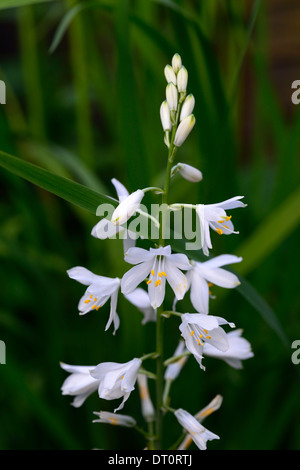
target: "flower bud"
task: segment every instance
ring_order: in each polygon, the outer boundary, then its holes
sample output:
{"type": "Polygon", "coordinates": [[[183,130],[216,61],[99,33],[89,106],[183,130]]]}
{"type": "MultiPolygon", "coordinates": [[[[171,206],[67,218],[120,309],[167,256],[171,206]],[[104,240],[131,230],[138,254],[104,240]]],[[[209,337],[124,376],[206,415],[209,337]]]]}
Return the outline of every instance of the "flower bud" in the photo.
{"type": "Polygon", "coordinates": [[[141,190],[137,190],[124,199],[116,208],[112,215],[111,222],[116,225],[121,225],[127,222],[134,214],[138,208],[145,193],[141,190]]]}
{"type": "Polygon", "coordinates": [[[178,163],[178,171],[185,180],[192,182],[198,182],[202,180],[203,178],[202,172],[191,165],[185,164],[180,163],[179,165],[178,163]]]}
{"type": "MultiPolygon", "coordinates": [[[[188,358],[188,356],[183,356],[175,362],[167,366],[164,377],[166,381],[167,380],[173,381],[177,378],[181,371],[188,358]]],[[[180,341],[174,353],[174,357],[179,356],[185,352],[185,346],[184,341],[180,340],[180,341]]]]}
{"type": "Polygon", "coordinates": [[[135,419],[130,416],[113,413],[102,411],[100,412],[93,412],[97,417],[98,415],[98,419],[93,420],[93,423],[104,423],[121,426],[130,427],[136,426],[136,422],[135,419]]]}
{"type": "Polygon", "coordinates": [[[188,116],[180,122],[175,135],[174,144],[176,147],[180,147],[186,139],[190,133],[194,126],[196,121],[194,116],[193,114],[188,116]]]}
{"type": "Polygon", "coordinates": [[[172,127],[170,116],[170,112],[167,101],[165,101],[161,104],[160,111],[160,115],[162,126],[164,131],[170,131],[172,127]]]}
{"type": "Polygon", "coordinates": [[[193,95],[191,94],[189,94],[186,98],[182,106],[181,112],[180,115],[180,121],[181,121],[191,114],[192,114],[195,104],[195,99],[193,95]]]}
{"type": "Polygon", "coordinates": [[[188,73],[186,68],[183,66],[182,66],[179,71],[177,75],[177,84],[178,92],[183,93],[185,93],[187,88],[188,77],[188,73]]]}
{"type": "Polygon", "coordinates": [[[177,52],[173,57],[172,60],[172,66],[175,73],[177,74],[180,69],[182,66],[182,61],[180,56],[177,52]]]}
{"type": "Polygon", "coordinates": [[[172,83],[172,82],[168,84],[166,88],[166,97],[168,105],[170,111],[176,111],[178,103],[178,94],[176,86],[172,83]]]}
{"type": "Polygon", "coordinates": [[[176,77],[175,73],[173,69],[170,65],[166,65],[164,71],[165,77],[168,83],[173,82],[176,86],[176,77]]]}

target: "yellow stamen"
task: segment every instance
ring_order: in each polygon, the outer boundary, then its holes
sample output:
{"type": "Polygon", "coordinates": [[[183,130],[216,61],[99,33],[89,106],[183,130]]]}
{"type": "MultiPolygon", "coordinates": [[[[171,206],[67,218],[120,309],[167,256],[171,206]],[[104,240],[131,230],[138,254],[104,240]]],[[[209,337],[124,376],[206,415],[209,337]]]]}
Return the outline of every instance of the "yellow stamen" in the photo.
{"type": "Polygon", "coordinates": [[[162,270],[161,274],[166,277],[167,277],[167,274],[163,271],[162,270]]]}
{"type": "Polygon", "coordinates": [[[208,408],[208,409],[203,411],[202,413],[201,411],[200,417],[203,418],[208,416],[215,411],[214,410],[213,408],[208,408]]]}
{"type": "Polygon", "coordinates": [[[211,339],[211,336],[207,335],[206,338],[207,339],[211,339]]]}
{"type": "Polygon", "coordinates": [[[158,276],[161,277],[162,277],[162,273],[158,273],[158,276]]]}
{"type": "Polygon", "coordinates": [[[97,300],[96,296],[94,299],[95,303],[97,300]]]}
{"type": "Polygon", "coordinates": [[[229,227],[225,225],[223,225],[223,227],[229,230],[229,227]]]}
{"type": "Polygon", "coordinates": [[[97,307],[95,303],[92,308],[93,309],[95,309],[97,307]]]}
{"type": "Polygon", "coordinates": [[[216,228],[216,232],[220,235],[224,234],[223,233],[223,230],[219,228],[216,228]]]}
{"type": "Polygon", "coordinates": [[[100,309],[101,305],[100,304],[97,308],[96,306],[96,311],[98,311],[100,309]]]}
{"type": "Polygon", "coordinates": [[[87,304],[91,301],[89,299],[88,299],[83,302],[87,304]]]}
{"type": "Polygon", "coordinates": [[[202,338],[203,336],[203,334],[201,334],[200,333],[199,338],[202,338]]]}
{"type": "Polygon", "coordinates": [[[121,381],[124,377],[124,374],[121,378],[121,381]]]}
{"type": "Polygon", "coordinates": [[[159,278],[155,283],[155,287],[158,287],[156,286],[161,285],[161,281],[159,278]]]}
{"type": "Polygon", "coordinates": [[[213,283],[209,282],[208,285],[208,287],[212,287],[213,285],[213,283]]]}
{"type": "Polygon", "coordinates": [[[203,329],[204,333],[207,334],[209,332],[205,329],[203,329]]]}
{"type": "Polygon", "coordinates": [[[156,275],[155,274],[154,270],[152,268],[151,271],[152,276],[156,275]]]}
{"type": "Polygon", "coordinates": [[[109,420],[110,424],[114,425],[118,425],[119,420],[117,418],[113,417],[109,417],[109,420]]]}
{"type": "Polygon", "coordinates": [[[94,298],[93,297],[92,293],[90,296],[90,299],[94,298]]]}
{"type": "Polygon", "coordinates": [[[148,285],[153,281],[149,280],[146,282],[147,284],[148,285]]]}
{"type": "Polygon", "coordinates": [[[194,335],[194,331],[192,329],[191,334],[192,337],[194,335]]]}
{"type": "Polygon", "coordinates": [[[232,217],[233,216],[227,216],[225,220],[226,221],[230,220],[232,217]]]}

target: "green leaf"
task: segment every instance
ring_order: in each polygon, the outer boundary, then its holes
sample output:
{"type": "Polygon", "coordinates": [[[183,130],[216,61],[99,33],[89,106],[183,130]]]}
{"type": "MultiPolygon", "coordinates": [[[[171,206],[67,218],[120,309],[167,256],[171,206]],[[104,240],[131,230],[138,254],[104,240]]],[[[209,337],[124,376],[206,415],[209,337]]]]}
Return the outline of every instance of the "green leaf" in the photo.
{"type": "Polygon", "coordinates": [[[56,175],[51,172],[1,151],[0,152],[0,166],[20,177],[56,195],[73,204],[94,214],[96,214],[97,207],[103,203],[109,203],[117,206],[117,201],[111,198],[101,194],[69,179],[56,175]]]}

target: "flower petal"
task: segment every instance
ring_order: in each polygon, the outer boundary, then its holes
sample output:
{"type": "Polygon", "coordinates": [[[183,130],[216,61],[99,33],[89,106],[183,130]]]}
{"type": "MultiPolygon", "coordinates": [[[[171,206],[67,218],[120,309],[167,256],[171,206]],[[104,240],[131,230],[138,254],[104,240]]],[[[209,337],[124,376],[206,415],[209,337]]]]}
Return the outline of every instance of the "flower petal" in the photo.
{"type": "Polygon", "coordinates": [[[151,269],[153,262],[152,257],[150,260],[142,263],[135,266],[125,273],[121,281],[121,292],[126,295],[132,292],[148,275],[151,269]]]}

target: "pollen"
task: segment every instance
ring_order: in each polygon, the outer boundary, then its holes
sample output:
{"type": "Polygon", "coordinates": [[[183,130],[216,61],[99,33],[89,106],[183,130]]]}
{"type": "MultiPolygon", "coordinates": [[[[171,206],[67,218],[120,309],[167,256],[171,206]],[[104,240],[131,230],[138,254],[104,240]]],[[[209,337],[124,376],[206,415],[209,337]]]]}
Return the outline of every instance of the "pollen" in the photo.
{"type": "Polygon", "coordinates": [[[220,235],[224,234],[223,233],[223,230],[219,228],[216,228],[216,232],[220,235]]]}
{"type": "Polygon", "coordinates": [[[117,418],[113,417],[109,417],[109,422],[113,425],[118,425],[119,420],[117,418]]]}
{"type": "Polygon", "coordinates": [[[207,339],[211,339],[211,336],[207,335],[206,338],[207,339]]]}
{"type": "Polygon", "coordinates": [[[151,282],[153,281],[149,280],[145,283],[148,285],[152,283],[151,282]]]}
{"type": "Polygon", "coordinates": [[[192,329],[191,334],[192,337],[194,335],[194,331],[192,329]]]}
{"type": "Polygon", "coordinates": [[[223,225],[223,227],[229,230],[229,227],[225,225],[223,225]]]}
{"type": "Polygon", "coordinates": [[[96,306],[96,311],[98,311],[100,309],[101,305],[100,304],[97,308],[96,306]]]}
{"type": "Polygon", "coordinates": [[[154,270],[152,268],[151,271],[152,276],[156,275],[155,274],[154,270]]]}
{"type": "Polygon", "coordinates": [[[156,286],[161,285],[161,281],[159,278],[156,282],[155,280],[155,287],[158,287],[156,286]]]}
{"type": "Polygon", "coordinates": [[[93,299],[93,295],[91,293],[90,298],[91,299],[93,299]]]}
{"type": "Polygon", "coordinates": [[[167,274],[163,271],[162,270],[161,274],[166,277],[167,277],[167,274]]]}
{"type": "Polygon", "coordinates": [[[225,220],[226,221],[230,220],[232,217],[233,216],[227,216],[225,220]]]}
{"type": "Polygon", "coordinates": [[[208,285],[208,287],[212,287],[213,285],[213,283],[209,282],[208,285]]]}
{"type": "Polygon", "coordinates": [[[205,329],[203,329],[204,333],[207,334],[209,332],[205,329]]]}
{"type": "Polygon", "coordinates": [[[203,336],[203,334],[201,334],[200,333],[199,338],[202,338],[203,336]]]}
{"type": "Polygon", "coordinates": [[[90,299],[88,299],[83,302],[87,304],[90,302],[90,299]]]}

